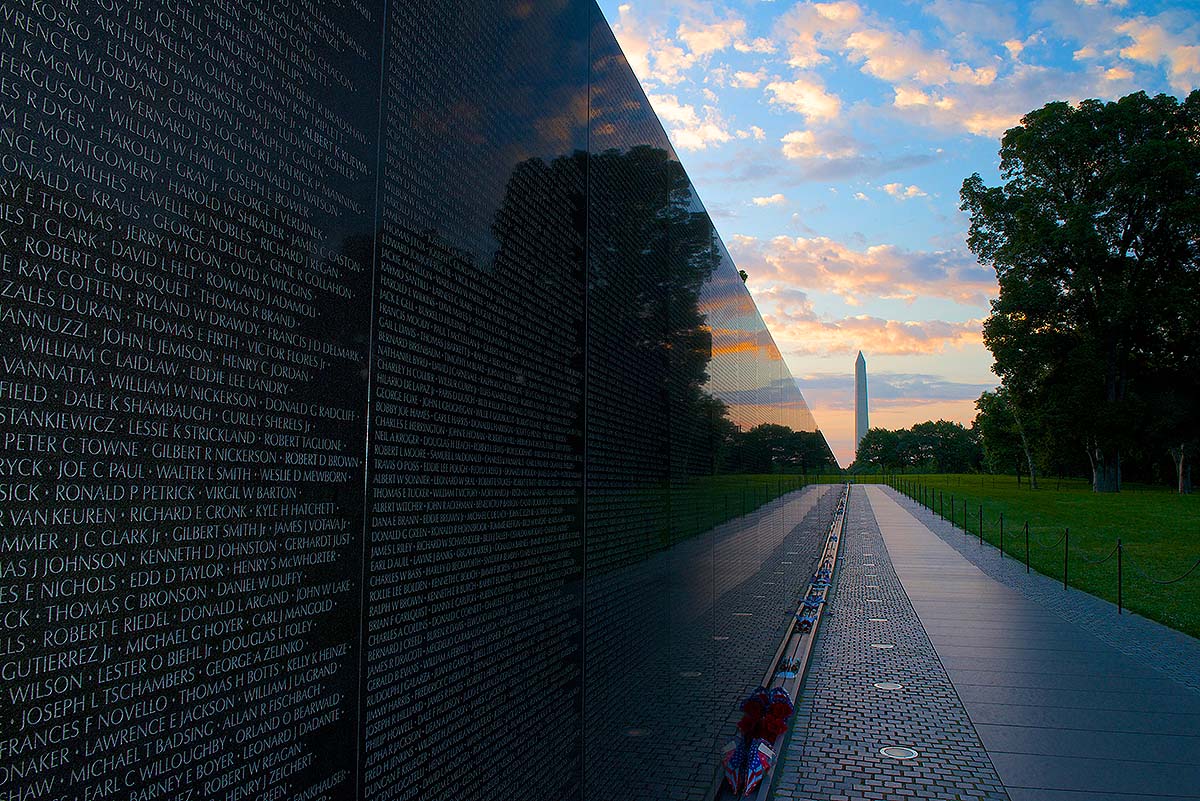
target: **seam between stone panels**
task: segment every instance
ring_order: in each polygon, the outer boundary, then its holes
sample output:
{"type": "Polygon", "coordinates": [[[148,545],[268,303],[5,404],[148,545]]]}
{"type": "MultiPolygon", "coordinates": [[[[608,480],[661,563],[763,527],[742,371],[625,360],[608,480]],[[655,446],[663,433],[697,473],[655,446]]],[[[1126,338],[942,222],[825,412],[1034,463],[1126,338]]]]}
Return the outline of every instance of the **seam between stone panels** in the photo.
{"type": "Polygon", "coordinates": [[[360,587],[358,618],[358,656],[354,774],[354,799],[363,797],[365,734],[364,720],[366,704],[365,689],[367,627],[368,535],[370,524],[370,483],[371,467],[372,405],[375,317],[375,296],[378,266],[382,257],[380,247],[383,213],[381,198],[383,164],[388,22],[389,0],[383,0],[379,29],[379,49],[380,59],[377,110],[375,169],[375,184],[372,227],[372,249],[370,271],[370,293],[368,302],[367,379],[364,417],[362,518],[359,579],[360,587]]]}

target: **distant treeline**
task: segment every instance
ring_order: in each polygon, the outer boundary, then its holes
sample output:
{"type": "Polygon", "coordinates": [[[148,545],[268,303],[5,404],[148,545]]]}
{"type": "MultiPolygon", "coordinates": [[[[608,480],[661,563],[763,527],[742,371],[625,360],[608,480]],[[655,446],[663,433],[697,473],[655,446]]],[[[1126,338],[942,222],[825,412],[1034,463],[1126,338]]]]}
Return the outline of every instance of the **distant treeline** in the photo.
{"type": "Polygon", "coordinates": [[[920,423],[907,429],[891,430],[871,427],[858,446],[857,457],[849,472],[878,472],[911,471],[934,473],[959,473],[980,471],[984,464],[984,455],[978,430],[974,427],[968,428],[956,422],[940,420],[920,423]]]}
{"type": "Polygon", "coordinates": [[[838,464],[821,432],[796,431],[786,426],[774,424],[763,424],[744,431],[723,419],[725,425],[718,438],[716,473],[750,473],[754,474],[773,473],[802,474],[840,472],[838,464]]]}

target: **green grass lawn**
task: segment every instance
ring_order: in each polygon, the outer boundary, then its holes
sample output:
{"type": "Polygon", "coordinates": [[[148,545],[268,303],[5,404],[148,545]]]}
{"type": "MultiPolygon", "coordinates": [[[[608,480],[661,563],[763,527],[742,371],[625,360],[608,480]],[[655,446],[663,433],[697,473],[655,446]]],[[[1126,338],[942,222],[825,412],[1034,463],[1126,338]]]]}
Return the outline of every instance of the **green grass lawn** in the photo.
{"type": "Polygon", "coordinates": [[[1024,523],[1029,522],[1031,568],[1059,580],[1063,577],[1064,547],[1060,539],[1068,527],[1067,575],[1069,585],[1116,602],[1118,574],[1116,555],[1101,564],[1093,563],[1110,555],[1120,537],[1123,547],[1123,606],[1194,636],[1200,636],[1200,568],[1181,581],[1167,586],[1152,583],[1144,574],[1159,580],[1175,579],[1200,560],[1200,495],[1181,496],[1166,489],[1134,486],[1115,494],[1094,494],[1085,480],[1042,479],[1038,490],[1018,486],[1013,476],[948,475],[914,476],[899,477],[916,498],[925,487],[925,498],[945,510],[945,518],[951,518],[950,502],[954,499],[954,522],[978,538],[980,506],[983,510],[983,539],[997,546],[1000,538],[1000,515],[1004,516],[1004,550],[1008,556],[1025,561],[1024,523]]]}

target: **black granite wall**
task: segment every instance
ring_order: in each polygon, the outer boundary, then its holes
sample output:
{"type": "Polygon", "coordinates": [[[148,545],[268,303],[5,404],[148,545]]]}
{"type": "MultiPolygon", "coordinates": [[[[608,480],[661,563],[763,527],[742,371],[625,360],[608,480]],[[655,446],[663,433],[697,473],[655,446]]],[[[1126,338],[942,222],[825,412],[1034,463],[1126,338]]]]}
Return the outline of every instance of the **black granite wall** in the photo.
{"type": "Polygon", "coordinates": [[[662,566],[698,503],[690,482],[723,469],[715,456],[719,431],[767,422],[816,429],[705,211],[597,8],[585,0],[254,2],[0,0],[0,800],[9,801],[132,799],[561,799],[628,795],[670,744],[670,727],[643,739],[629,699],[701,691],[713,672],[680,665],[673,616],[681,598],[704,610],[713,585],[689,570],[664,584],[662,566]],[[704,680],[676,688],[679,673],[704,672],[704,680]]]}

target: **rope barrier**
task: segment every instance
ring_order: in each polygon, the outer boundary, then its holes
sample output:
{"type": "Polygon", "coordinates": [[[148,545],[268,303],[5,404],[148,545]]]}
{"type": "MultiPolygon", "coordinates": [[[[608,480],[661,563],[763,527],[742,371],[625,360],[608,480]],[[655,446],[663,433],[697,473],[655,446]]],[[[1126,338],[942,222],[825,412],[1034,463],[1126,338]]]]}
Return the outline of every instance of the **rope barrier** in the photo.
{"type": "Polygon", "coordinates": [[[1065,530],[1063,535],[1059,537],[1057,541],[1050,545],[1043,545],[1042,543],[1035,541],[1034,543],[1035,547],[1049,549],[1057,547],[1058,545],[1062,543],[1066,536],[1065,530]]]}
{"type": "Polygon", "coordinates": [[[1078,558],[1086,564],[1097,565],[1103,564],[1113,557],[1117,552],[1119,546],[1115,544],[1109,554],[1102,559],[1098,560],[1094,560],[1089,558],[1085,555],[1079,553],[1078,558]]]}
{"type": "Polygon", "coordinates": [[[1167,580],[1162,580],[1154,578],[1144,571],[1127,552],[1125,557],[1133,568],[1146,580],[1158,585],[1164,586],[1176,583],[1185,579],[1200,567],[1200,558],[1186,571],[1181,575],[1173,579],[1167,580]]]}

